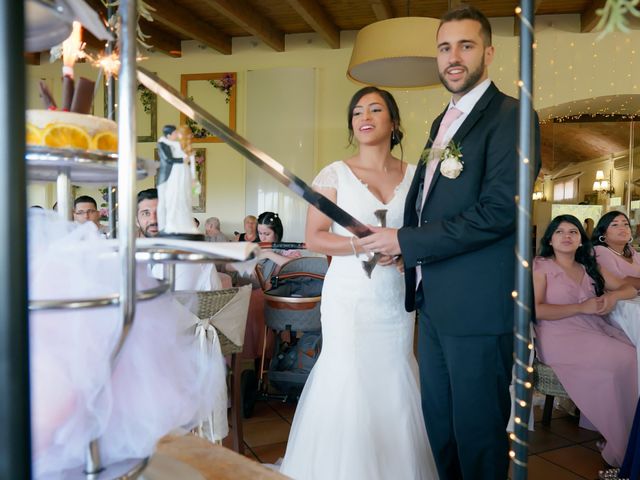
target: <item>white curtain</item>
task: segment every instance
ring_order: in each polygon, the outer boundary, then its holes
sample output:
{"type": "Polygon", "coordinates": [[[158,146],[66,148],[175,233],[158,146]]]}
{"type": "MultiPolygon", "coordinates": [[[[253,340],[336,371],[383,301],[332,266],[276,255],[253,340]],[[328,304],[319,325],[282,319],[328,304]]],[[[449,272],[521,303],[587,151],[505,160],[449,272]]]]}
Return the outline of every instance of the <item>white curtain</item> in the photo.
{"type": "MultiPolygon", "coordinates": [[[[271,69],[249,71],[247,75],[247,139],[309,184],[314,176],[315,126],[315,68],[275,68],[271,69]]],[[[266,173],[247,161],[246,180],[246,215],[252,214],[256,216],[265,211],[272,211],[278,213],[284,225],[284,241],[300,242],[304,240],[304,232],[307,204],[266,173]]]]}

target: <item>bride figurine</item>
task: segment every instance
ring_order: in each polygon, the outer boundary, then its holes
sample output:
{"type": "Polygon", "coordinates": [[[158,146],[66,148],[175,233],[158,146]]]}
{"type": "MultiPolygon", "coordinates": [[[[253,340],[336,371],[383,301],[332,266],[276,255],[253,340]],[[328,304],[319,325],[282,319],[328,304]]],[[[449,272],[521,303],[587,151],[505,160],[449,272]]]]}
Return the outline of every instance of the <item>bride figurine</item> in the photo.
{"type": "Polygon", "coordinates": [[[188,126],[176,127],[172,125],[165,125],[163,129],[163,135],[158,142],[158,154],[160,162],[158,177],[158,201],[157,216],[160,235],[189,240],[204,240],[204,236],[199,233],[193,223],[192,208],[192,191],[199,192],[200,185],[197,180],[195,168],[195,158],[191,148],[191,132],[188,126]]]}

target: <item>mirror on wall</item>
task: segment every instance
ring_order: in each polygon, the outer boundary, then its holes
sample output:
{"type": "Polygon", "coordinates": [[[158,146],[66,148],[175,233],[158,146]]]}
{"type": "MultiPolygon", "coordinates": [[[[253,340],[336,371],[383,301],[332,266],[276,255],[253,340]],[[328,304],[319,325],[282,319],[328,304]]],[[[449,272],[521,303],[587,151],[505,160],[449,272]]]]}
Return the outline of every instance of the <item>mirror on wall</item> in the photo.
{"type": "Polygon", "coordinates": [[[542,170],[534,186],[534,223],[538,232],[542,231],[553,217],[562,213],[573,214],[583,221],[590,218],[596,223],[602,214],[615,209],[629,214],[635,245],[640,241],[640,120],[636,115],[602,114],[582,114],[548,119],[541,124],[541,144],[542,170]]]}

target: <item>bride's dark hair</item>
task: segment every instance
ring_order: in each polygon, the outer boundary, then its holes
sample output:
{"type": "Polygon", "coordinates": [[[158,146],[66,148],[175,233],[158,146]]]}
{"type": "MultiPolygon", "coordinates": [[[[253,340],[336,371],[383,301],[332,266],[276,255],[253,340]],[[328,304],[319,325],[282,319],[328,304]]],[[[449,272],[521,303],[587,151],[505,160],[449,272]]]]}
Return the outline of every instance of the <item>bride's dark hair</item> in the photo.
{"type": "Polygon", "coordinates": [[[580,221],[574,215],[557,215],[550,223],[540,241],[539,256],[548,258],[554,256],[554,250],[550,243],[554,233],[558,228],[560,224],[565,222],[574,225],[579,231],[581,238],[581,244],[575,252],[575,261],[583,265],[587,274],[592,278],[596,295],[601,296],[604,292],[605,281],[599,269],[592,244],[585,231],[580,221]]]}
{"type": "Polygon", "coordinates": [[[366,95],[372,93],[376,93],[382,97],[389,112],[390,118],[394,128],[390,137],[390,151],[398,144],[403,154],[403,151],[401,142],[403,138],[404,134],[401,129],[401,123],[399,109],[394,97],[387,91],[373,86],[370,86],[359,89],[352,97],[348,107],[348,115],[349,145],[353,144],[354,133],[352,123],[353,115],[353,111],[361,98],[366,95]]]}

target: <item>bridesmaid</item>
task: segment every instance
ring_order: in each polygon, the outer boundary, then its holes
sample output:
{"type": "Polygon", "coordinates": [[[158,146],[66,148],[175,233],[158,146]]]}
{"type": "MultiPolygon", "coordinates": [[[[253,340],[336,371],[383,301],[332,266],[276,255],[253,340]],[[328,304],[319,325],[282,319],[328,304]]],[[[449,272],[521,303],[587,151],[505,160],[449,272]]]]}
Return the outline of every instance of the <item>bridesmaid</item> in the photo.
{"type": "Polygon", "coordinates": [[[598,264],[634,287],[640,291],[640,255],[631,245],[632,236],[629,219],[626,214],[618,211],[611,211],[601,217],[593,233],[592,240],[598,264]]]}
{"type": "Polygon", "coordinates": [[[537,323],[535,327],[537,354],[542,361],[552,367],[574,403],[606,440],[601,454],[608,464],[618,467],[622,463],[638,397],[636,349],[623,331],[609,324],[603,317],[613,309],[617,301],[634,297],[636,290],[604,269],[599,269],[589,240],[579,220],[571,215],[560,215],[552,220],[541,240],[539,257],[534,260],[533,277],[537,323]]]}

